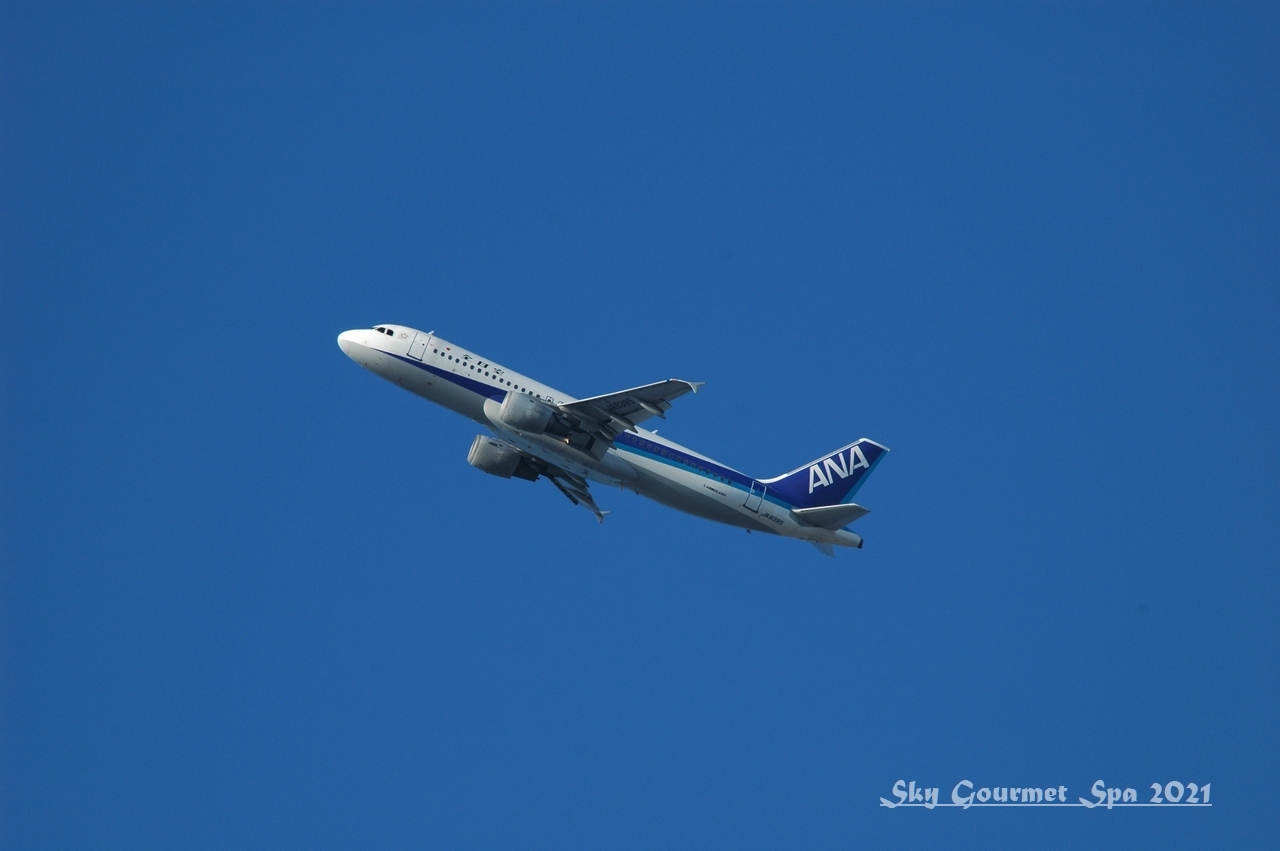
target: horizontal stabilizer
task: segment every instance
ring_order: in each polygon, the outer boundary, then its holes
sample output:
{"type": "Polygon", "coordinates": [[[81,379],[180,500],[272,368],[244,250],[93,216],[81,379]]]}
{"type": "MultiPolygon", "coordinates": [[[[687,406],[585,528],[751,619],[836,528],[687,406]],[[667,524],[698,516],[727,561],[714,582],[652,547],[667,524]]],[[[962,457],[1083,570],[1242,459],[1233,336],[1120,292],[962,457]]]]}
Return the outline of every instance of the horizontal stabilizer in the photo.
{"type": "Polygon", "coordinates": [[[849,503],[820,507],[791,509],[791,514],[799,523],[830,529],[839,529],[869,513],[868,509],[856,504],[849,503]]]}

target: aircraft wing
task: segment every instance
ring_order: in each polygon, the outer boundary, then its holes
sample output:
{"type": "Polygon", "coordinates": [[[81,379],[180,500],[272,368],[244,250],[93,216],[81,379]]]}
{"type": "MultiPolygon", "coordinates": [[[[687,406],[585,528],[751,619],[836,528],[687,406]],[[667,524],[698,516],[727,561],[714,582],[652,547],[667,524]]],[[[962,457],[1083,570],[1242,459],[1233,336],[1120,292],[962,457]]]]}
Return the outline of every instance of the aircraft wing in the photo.
{"type": "Polygon", "coordinates": [[[566,497],[576,505],[581,505],[589,510],[602,522],[605,514],[609,513],[600,509],[595,502],[589,490],[588,482],[581,477],[563,470],[551,464],[543,473],[566,497]]]}
{"type": "Polygon", "coordinates": [[[562,412],[581,421],[584,429],[596,433],[610,442],[619,434],[654,416],[665,418],[665,412],[670,409],[673,400],[689,392],[697,392],[704,382],[689,382],[675,378],[618,392],[584,399],[558,406],[562,412]]]}

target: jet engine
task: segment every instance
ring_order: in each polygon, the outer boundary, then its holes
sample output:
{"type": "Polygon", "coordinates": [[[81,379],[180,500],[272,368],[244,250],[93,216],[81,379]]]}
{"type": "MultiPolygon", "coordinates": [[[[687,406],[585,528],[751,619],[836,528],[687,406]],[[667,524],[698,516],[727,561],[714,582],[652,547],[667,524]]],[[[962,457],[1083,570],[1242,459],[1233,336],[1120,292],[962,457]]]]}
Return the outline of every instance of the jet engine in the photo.
{"type": "Polygon", "coordinates": [[[484,472],[504,478],[514,477],[534,481],[538,478],[539,472],[525,455],[509,443],[486,435],[477,435],[468,454],[468,463],[484,472]]]}
{"type": "Polygon", "coordinates": [[[568,426],[552,408],[529,396],[509,390],[498,411],[498,419],[505,425],[517,431],[529,434],[547,434],[558,437],[567,437],[570,433],[568,426]]]}

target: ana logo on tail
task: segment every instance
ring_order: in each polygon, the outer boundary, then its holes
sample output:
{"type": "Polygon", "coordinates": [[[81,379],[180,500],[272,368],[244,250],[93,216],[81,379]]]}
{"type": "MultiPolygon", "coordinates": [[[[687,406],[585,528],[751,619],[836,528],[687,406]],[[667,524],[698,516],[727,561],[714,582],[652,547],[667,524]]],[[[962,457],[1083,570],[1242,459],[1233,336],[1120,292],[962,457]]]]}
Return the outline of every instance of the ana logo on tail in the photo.
{"type": "Polygon", "coordinates": [[[838,453],[820,462],[809,467],[809,493],[812,494],[815,488],[828,486],[836,480],[836,474],[841,480],[853,474],[855,470],[869,468],[869,464],[858,445],[854,445],[849,451],[847,459],[843,453],[838,453]]]}

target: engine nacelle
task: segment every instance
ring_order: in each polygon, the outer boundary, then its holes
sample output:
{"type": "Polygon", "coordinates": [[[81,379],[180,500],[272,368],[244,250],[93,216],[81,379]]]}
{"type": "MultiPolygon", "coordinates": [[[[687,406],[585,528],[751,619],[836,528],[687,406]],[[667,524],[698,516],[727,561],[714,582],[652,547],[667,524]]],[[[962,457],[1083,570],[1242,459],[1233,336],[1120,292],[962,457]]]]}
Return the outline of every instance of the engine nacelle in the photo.
{"type": "Polygon", "coordinates": [[[530,462],[517,448],[506,442],[487,435],[477,435],[468,454],[468,463],[484,472],[504,478],[514,477],[534,481],[538,478],[539,473],[530,462]]]}
{"type": "MultiPolygon", "coordinates": [[[[549,405],[544,405],[536,399],[508,389],[507,394],[498,410],[498,421],[507,427],[526,434],[548,434],[554,437],[568,437],[571,433],[568,422],[549,405]]],[[[494,416],[489,414],[490,420],[494,416]]]]}
{"type": "Polygon", "coordinates": [[[529,434],[548,434],[559,437],[567,436],[569,431],[567,426],[552,408],[529,396],[513,391],[508,391],[502,403],[497,416],[501,423],[514,430],[529,434]]]}

